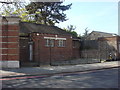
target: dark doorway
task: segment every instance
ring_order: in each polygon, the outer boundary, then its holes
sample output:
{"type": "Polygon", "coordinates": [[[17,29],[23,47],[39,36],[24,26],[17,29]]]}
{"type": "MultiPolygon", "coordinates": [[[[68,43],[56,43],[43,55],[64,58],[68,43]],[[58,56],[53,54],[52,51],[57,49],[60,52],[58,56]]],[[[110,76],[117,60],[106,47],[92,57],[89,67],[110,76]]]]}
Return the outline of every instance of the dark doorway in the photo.
{"type": "Polygon", "coordinates": [[[28,40],[30,39],[27,37],[20,37],[20,41],[19,39],[20,45],[19,43],[20,51],[20,66],[23,67],[27,67],[38,66],[37,62],[35,62],[33,56],[34,52],[33,47],[33,42],[28,40]]]}

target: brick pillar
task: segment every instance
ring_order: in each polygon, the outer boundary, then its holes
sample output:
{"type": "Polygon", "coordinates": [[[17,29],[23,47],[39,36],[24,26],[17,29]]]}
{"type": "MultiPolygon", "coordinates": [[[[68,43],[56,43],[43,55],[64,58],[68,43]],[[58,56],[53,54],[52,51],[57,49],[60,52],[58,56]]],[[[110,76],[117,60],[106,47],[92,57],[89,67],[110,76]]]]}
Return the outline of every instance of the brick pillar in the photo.
{"type": "Polygon", "coordinates": [[[0,26],[1,24],[0,29],[0,34],[1,32],[0,37],[0,52],[1,50],[0,55],[1,55],[0,62],[3,68],[19,68],[19,18],[15,16],[10,16],[8,17],[0,17],[0,26]]]}

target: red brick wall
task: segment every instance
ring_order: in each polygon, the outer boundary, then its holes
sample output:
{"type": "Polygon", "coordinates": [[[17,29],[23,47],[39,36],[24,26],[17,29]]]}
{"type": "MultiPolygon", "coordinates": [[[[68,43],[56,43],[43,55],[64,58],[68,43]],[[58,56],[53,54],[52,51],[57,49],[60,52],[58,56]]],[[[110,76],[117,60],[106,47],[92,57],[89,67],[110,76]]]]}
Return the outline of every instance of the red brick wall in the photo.
{"type": "Polygon", "coordinates": [[[19,44],[19,25],[18,21],[17,23],[15,19],[15,22],[13,17],[13,21],[11,17],[6,19],[8,20],[8,23],[8,27],[7,25],[8,30],[7,34],[8,33],[7,37],[8,35],[8,42],[7,40],[8,44],[7,42],[8,47],[7,51],[8,49],[8,60],[12,60],[19,61],[19,46],[18,48],[19,44]]]}
{"type": "Polygon", "coordinates": [[[0,60],[3,66],[4,68],[4,66],[7,67],[6,65],[8,64],[8,67],[19,67],[18,63],[19,61],[19,23],[18,19],[20,18],[16,17],[13,17],[9,16],[11,17],[1,17],[0,28],[0,34],[1,32],[0,37],[0,44],[1,42],[0,47],[0,51],[1,51],[0,53],[2,58],[0,60]],[[3,61],[5,62],[2,62],[3,61]]]}
{"type": "Polygon", "coordinates": [[[80,58],[80,41],[78,40],[73,40],[72,42],[72,46],[73,50],[72,48],[73,57],[71,58],[75,59],[80,58]]]}
{"type": "Polygon", "coordinates": [[[6,37],[8,33],[7,34],[8,31],[7,26],[8,20],[7,22],[6,18],[1,17],[0,28],[0,49],[1,53],[0,51],[1,58],[0,61],[8,60],[6,59],[8,58],[7,55],[8,52],[7,47],[7,43],[6,43],[8,39],[7,37],[6,37]]]}
{"type": "Polygon", "coordinates": [[[44,37],[55,37],[55,35],[45,34],[41,34],[38,36],[35,34],[33,34],[34,48],[34,60],[38,61],[36,62],[45,63],[50,63],[50,59],[52,62],[55,61],[68,60],[72,58],[72,40],[71,36],[68,36],[58,35],[59,38],[66,38],[66,43],[65,47],[59,47],[57,46],[58,42],[58,40],[55,40],[54,47],[49,47],[45,46],[45,41],[44,37]]]}

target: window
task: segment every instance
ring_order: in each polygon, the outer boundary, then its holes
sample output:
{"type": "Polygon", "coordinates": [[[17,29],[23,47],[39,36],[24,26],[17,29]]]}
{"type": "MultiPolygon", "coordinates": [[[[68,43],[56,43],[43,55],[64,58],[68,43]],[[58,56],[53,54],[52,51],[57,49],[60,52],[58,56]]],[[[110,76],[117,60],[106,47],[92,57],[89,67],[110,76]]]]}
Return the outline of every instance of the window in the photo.
{"type": "Polygon", "coordinates": [[[50,39],[46,39],[46,41],[45,46],[49,47],[51,47],[49,46],[54,47],[54,40],[50,39]]]}
{"type": "Polygon", "coordinates": [[[58,40],[58,47],[65,47],[65,40],[58,40]]]}

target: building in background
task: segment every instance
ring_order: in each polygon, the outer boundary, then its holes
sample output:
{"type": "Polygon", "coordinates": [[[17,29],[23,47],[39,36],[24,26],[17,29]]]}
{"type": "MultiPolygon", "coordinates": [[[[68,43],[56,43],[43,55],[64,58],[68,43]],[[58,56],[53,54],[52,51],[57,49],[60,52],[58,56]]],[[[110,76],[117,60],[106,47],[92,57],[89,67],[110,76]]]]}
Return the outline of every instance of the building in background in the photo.
{"type": "Polygon", "coordinates": [[[97,31],[93,31],[85,37],[85,40],[96,40],[101,37],[109,37],[116,36],[118,34],[110,33],[103,32],[97,31]]]}
{"type": "Polygon", "coordinates": [[[120,53],[119,49],[120,47],[119,45],[120,41],[119,37],[120,39],[120,36],[119,36],[115,34],[103,32],[95,31],[93,31],[89,34],[88,34],[82,42],[81,40],[81,58],[88,58],[102,60],[110,59],[110,54],[112,57],[112,59],[116,59],[115,60],[120,58],[120,53]]]}

